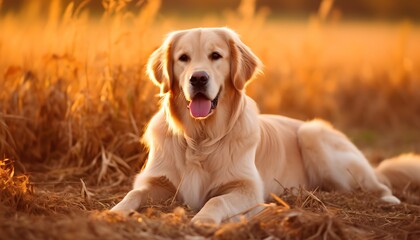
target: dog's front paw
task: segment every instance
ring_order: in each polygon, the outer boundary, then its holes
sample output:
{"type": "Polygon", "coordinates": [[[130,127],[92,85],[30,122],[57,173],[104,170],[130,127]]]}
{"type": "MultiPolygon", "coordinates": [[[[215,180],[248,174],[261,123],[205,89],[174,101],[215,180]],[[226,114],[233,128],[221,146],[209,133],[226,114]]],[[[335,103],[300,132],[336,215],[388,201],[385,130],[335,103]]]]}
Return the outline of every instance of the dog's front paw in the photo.
{"type": "Polygon", "coordinates": [[[214,219],[210,217],[206,216],[203,216],[197,215],[192,218],[191,223],[195,226],[197,226],[202,227],[200,226],[209,227],[213,227],[218,225],[219,223],[214,219]]]}
{"type": "Polygon", "coordinates": [[[382,195],[381,200],[391,204],[400,204],[401,202],[398,198],[392,195],[388,196],[383,196],[382,195]]]}
{"type": "Polygon", "coordinates": [[[118,205],[114,206],[111,210],[110,208],[110,212],[119,214],[123,216],[127,217],[131,215],[136,211],[130,209],[124,208],[118,205]]]}

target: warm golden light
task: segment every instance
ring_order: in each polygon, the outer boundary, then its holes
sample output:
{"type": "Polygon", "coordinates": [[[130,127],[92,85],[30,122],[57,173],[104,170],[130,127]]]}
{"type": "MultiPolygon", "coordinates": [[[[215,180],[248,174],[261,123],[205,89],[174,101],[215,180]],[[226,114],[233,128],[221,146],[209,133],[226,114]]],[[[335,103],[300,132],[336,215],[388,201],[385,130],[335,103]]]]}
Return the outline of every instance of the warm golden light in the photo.
{"type": "MultiPolygon", "coordinates": [[[[91,1],[45,0],[0,0],[0,191],[0,222],[11,221],[12,227],[4,223],[0,223],[0,239],[5,229],[15,229],[4,233],[6,237],[17,238],[17,230],[36,219],[42,222],[34,228],[44,229],[38,237],[61,236],[58,232],[45,230],[45,219],[39,220],[39,216],[46,216],[49,223],[59,215],[66,232],[75,232],[67,222],[81,221],[81,234],[92,234],[106,232],[111,223],[122,223],[125,232],[133,233],[137,228],[149,229],[148,235],[123,235],[145,237],[164,232],[163,238],[181,238],[179,232],[188,235],[231,237],[240,232],[242,237],[269,237],[270,231],[277,236],[309,237],[318,232],[316,227],[335,228],[342,232],[327,232],[324,236],[354,236],[348,224],[366,216],[355,216],[352,208],[345,213],[325,211],[322,200],[341,199],[341,195],[323,195],[319,193],[301,193],[274,197],[282,206],[260,215],[267,223],[260,225],[254,222],[233,224],[223,229],[194,229],[187,224],[192,212],[184,208],[162,207],[130,219],[122,219],[105,214],[104,221],[88,215],[88,211],[108,209],[115,201],[113,194],[121,193],[122,181],[128,188],[134,172],[140,169],[147,154],[139,142],[146,123],[159,107],[158,88],[145,76],[145,65],[149,56],[159,45],[167,32],[185,28],[226,26],[238,32],[243,40],[264,62],[264,74],[249,85],[246,91],[258,104],[262,113],[276,113],[305,120],[320,117],[327,119],[349,134],[374,162],[403,151],[420,152],[420,27],[416,16],[419,3],[397,4],[390,0],[382,1],[289,1],[249,0],[235,1],[149,0],[145,1],[113,0],[91,1]],[[300,235],[300,226],[307,224],[314,228],[306,235],[300,235]],[[275,228],[278,218],[290,235],[275,228]],[[160,233],[161,222],[165,223],[160,233]]],[[[355,205],[364,211],[370,211],[370,207],[356,198],[365,197],[361,194],[356,196],[347,195],[352,199],[348,206],[355,205]]],[[[368,213],[370,219],[387,219],[387,207],[368,213]]],[[[418,226],[419,220],[413,217],[404,222],[395,222],[395,229],[411,224],[418,226]]],[[[401,208],[409,216],[419,216],[418,207],[413,207],[409,210],[401,208]]],[[[404,216],[389,216],[390,221],[404,216]]],[[[419,198],[409,197],[416,205],[419,198]]]]}

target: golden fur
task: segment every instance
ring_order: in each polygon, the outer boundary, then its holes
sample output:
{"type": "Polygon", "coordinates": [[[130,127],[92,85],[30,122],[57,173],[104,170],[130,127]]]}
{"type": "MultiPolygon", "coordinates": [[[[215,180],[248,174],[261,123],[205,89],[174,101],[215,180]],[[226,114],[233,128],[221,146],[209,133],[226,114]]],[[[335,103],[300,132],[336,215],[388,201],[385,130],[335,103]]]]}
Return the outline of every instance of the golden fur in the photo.
{"type": "MultiPolygon", "coordinates": [[[[360,151],[341,133],[324,121],[316,120],[305,122],[275,115],[260,115],[254,101],[245,94],[244,89],[246,82],[252,79],[260,70],[261,65],[260,61],[232,30],[225,28],[201,28],[170,33],[162,45],[151,55],[148,65],[148,75],[161,88],[162,106],[158,113],[151,119],[144,136],[144,142],[148,147],[150,152],[145,168],[137,175],[133,190],[111,210],[126,213],[139,208],[147,198],[157,201],[175,197],[198,211],[192,222],[197,223],[219,223],[270,199],[270,193],[280,194],[286,188],[301,186],[310,189],[318,187],[331,190],[350,191],[360,187],[368,191],[376,192],[385,201],[392,203],[400,202],[391,192],[390,188],[378,180],[374,170],[360,151]],[[198,72],[205,72],[209,79],[199,92],[206,97],[206,103],[212,102],[212,107],[207,115],[197,117],[189,110],[198,90],[192,83],[192,76],[198,72]]],[[[385,182],[387,178],[385,174],[378,174],[385,182]]]]}

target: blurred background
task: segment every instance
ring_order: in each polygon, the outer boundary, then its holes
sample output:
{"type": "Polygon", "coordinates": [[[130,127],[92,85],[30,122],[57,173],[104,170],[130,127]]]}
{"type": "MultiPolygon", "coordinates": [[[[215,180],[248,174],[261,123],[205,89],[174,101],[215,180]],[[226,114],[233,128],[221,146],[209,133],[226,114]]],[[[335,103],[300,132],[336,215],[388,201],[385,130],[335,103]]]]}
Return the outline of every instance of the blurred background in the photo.
{"type": "Polygon", "coordinates": [[[137,1],[121,0],[85,1],[51,0],[2,0],[0,6],[0,158],[12,159],[20,169],[34,169],[48,172],[54,177],[80,176],[89,173],[89,180],[97,183],[122,181],[134,169],[139,169],[147,153],[139,142],[145,126],[158,107],[158,89],[146,78],[144,66],[150,53],[159,46],[166,33],[183,28],[228,26],[238,32],[243,40],[264,62],[264,74],[248,86],[247,91],[258,103],[262,112],[280,114],[304,120],[323,118],[331,122],[350,137],[360,147],[373,163],[402,152],[420,152],[420,2],[407,0],[302,1],[247,0],[227,1],[159,0],[137,1]]]}
{"type": "MultiPolygon", "coordinates": [[[[347,1],[339,0],[334,1],[334,14],[344,14],[346,19],[353,18],[357,18],[375,20],[399,20],[403,19],[418,20],[420,17],[420,4],[418,1],[404,0],[399,1],[389,0],[372,0],[368,1],[360,0],[347,1]]],[[[241,0],[232,0],[228,1],[222,0],[203,1],[185,0],[161,0],[160,13],[181,15],[184,17],[191,17],[203,14],[214,14],[219,15],[226,10],[236,10],[241,3],[241,0]]],[[[295,17],[306,18],[311,14],[317,12],[322,0],[312,0],[314,1],[300,0],[291,1],[283,0],[254,0],[255,9],[266,8],[270,9],[271,17],[295,17]]],[[[29,1],[23,0],[3,0],[3,6],[6,11],[18,11],[29,1]]],[[[84,5],[89,8],[91,12],[99,15],[103,13],[102,1],[90,1],[84,5]]],[[[130,0],[132,1],[125,1],[126,7],[132,11],[136,11],[136,8],[147,1],[146,0],[140,1],[130,0]]],[[[66,5],[72,2],[76,5],[87,1],[80,0],[72,1],[68,0],[63,0],[61,4],[66,5]]],[[[47,6],[48,2],[44,1],[47,6]]]]}

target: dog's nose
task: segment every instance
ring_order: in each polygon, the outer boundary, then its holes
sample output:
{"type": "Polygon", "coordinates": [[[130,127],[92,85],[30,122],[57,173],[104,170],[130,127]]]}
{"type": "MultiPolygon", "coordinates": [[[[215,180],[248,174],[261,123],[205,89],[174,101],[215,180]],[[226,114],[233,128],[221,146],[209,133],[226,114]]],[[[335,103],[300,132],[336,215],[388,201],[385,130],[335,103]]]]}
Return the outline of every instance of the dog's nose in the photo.
{"type": "Polygon", "coordinates": [[[209,79],[209,75],[204,71],[196,71],[198,72],[194,72],[191,77],[190,80],[191,85],[195,87],[204,87],[207,83],[209,79]]]}

